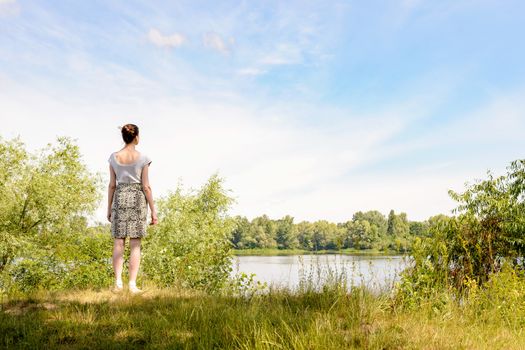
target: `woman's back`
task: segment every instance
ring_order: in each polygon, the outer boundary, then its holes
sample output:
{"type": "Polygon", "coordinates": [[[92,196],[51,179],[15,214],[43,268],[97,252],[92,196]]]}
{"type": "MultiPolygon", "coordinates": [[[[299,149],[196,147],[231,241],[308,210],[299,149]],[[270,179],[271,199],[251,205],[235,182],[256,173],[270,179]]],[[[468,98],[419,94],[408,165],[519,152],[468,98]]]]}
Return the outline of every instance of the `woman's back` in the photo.
{"type": "MultiPolygon", "coordinates": [[[[142,170],[145,165],[149,165],[152,161],[149,156],[138,152],[138,158],[136,155],[135,160],[129,163],[122,163],[117,159],[117,155],[120,156],[123,154],[117,154],[120,152],[113,152],[108,159],[108,161],[112,167],[115,172],[116,178],[117,183],[141,183],[142,170]]],[[[133,160],[133,156],[132,158],[129,154],[126,160],[129,161],[133,160]]]]}

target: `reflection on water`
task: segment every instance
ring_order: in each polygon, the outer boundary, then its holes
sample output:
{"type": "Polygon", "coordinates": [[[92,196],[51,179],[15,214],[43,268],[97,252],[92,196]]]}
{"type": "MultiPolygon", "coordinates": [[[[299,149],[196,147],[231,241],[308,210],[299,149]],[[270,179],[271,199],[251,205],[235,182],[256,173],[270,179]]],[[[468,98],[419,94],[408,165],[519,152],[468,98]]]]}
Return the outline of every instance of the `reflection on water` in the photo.
{"type": "Polygon", "coordinates": [[[348,287],[364,284],[374,289],[389,289],[399,277],[399,272],[407,266],[409,259],[403,256],[366,256],[331,254],[323,255],[302,255],[280,256],[235,256],[233,260],[233,268],[232,275],[238,272],[256,273],[255,279],[276,286],[297,289],[301,281],[310,280],[317,286],[321,286],[331,276],[346,277],[348,287]]]}

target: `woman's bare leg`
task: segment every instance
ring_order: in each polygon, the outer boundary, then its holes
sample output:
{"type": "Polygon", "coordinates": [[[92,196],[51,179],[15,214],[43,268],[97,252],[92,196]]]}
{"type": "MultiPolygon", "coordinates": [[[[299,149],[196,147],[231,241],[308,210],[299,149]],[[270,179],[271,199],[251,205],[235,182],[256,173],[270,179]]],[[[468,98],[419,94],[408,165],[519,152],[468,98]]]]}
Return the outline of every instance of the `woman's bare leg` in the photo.
{"type": "Polygon", "coordinates": [[[140,252],[141,238],[130,238],[130,249],[129,272],[129,283],[134,285],[136,282],[136,278],[138,273],[140,262],[140,257],[141,259],[140,252]]]}
{"type": "Polygon", "coordinates": [[[124,250],[125,246],[125,238],[115,238],[114,240],[113,255],[113,267],[116,281],[122,281],[123,259],[124,250]]]}

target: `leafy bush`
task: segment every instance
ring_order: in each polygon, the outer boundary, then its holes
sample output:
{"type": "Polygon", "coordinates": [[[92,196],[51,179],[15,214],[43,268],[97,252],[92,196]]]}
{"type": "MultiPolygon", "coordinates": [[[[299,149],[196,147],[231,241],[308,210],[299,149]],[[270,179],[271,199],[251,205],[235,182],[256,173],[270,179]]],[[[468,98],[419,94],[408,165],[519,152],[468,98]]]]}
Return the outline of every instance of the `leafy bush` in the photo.
{"type": "Polygon", "coordinates": [[[144,277],[160,287],[176,285],[205,290],[211,292],[220,290],[225,284],[231,271],[232,248],[229,239],[234,224],[232,219],[226,215],[228,209],[233,200],[222,187],[223,180],[215,173],[199,191],[183,195],[180,186],[175,191],[157,200],[159,223],[149,231],[149,237],[144,240],[142,269],[144,277]]]}
{"type": "Polygon", "coordinates": [[[79,149],[69,137],[58,137],[55,145],[50,144],[35,154],[30,154],[25,151],[23,144],[18,137],[5,142],[0,137],[0,291],[29,291],[40,288],[52,289],[61,288],[69,273],[74,272],[68,264],[70,258],[67,253],[82,252],[82,244],[71,245],[71,237],[82,235],[87,226],[85,216],[93,212],[100,197],[100,174],[92,174],[82,162],[79,149]]]}
{"type": "Polygon", "coordinates": [[[479,288],[475,282],[469,287],[468,303],[470,312],[476,312],[476,316],[484,315],[481,321],[492,322],[496,320],[501,320],[506,324],[510,324],[518,327],[522,327],[525,313],[525,271],[517,269],[508,263],[504,263],[500,271],[496,273],[491,273],[483,288],[479,288]]]}
{"type": "Polygon", "coordinates": [[[445,291],[451,291],[454,299],[458,301],[464,300],[472,286],[482,287],[494,274],[500,272],[504,263],[521,270],[524,266],[525,241],[523,237],[525,230],[525,160],[516,160],[507,169],[507,174],[496,178],[489,172],[487,180],[480,180],[469,186],[464,193],[448,192],[459,204],[455,211],[460,215],[450,218],[442,217],[432,222],[429,229],[430,237],[417,238],[412,248],[413,265],[403,272],[398,288],[399,293],[398,298],[417,304],[424,300],[435,299],[435,295],[445,291]]]}
{"type": "Polygon", "coordinates": [[[256,279],[256,274],[252,273],[248,274],[244,272],[239,272],[227,280],[227,282],[222,289],[223,294],[233,296],[240,296],[246,299],[250,299],[257,295],[259,295],[266,290],[267,290],[268,286],[267,282],[262,282],[256,279]]]}

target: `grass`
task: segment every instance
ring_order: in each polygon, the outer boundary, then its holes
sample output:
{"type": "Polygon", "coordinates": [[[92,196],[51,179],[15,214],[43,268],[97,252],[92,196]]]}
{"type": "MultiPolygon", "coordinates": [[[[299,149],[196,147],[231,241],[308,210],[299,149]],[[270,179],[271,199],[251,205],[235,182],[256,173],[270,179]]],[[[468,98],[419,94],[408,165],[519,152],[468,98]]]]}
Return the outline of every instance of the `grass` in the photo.
{"type": "Polygon", "coordinates": [[[288,249],[266,248],[255,248],[253,249],[234,249],[233,251],[235,255],[240,256],[270,256],[293,255],[323,254],[334,254],[357,255],[371,256],[384,255],[401,255],[403,254],[395,251],[382,251],[374,249],[365,249],[363,250],[347,248],[348,249],[334,250],[324,250],[312,251],[300,249],[288,249]]]}
{"type": "Polygon", "coordinates": [[[525,349],[525,284],[521,277],[509,271],[498,274],[484,290],[479,289],[461,306],[451,301],[449,292],[438,292],[415,307],[408,309],[411,299],[392,299],[392,285],[374,289],[374,284],[356,286],[345,279],[347,268],[354,275],[359,274],[355,266],[324,265],[316,260],[309,265],[301,264],[299,289],[292,290],[272,285],[263,292],[247,292],[243,297],[227,295],[209,295],[202,292],[180,288],[160,289],[146,284],[141,286],[146,293],[134,296],[126,291],[115,295],[108,288],[49,292],[42,291],[26,295],[4,297],[0,304],[0,348],[32,349],[36,348],[61,349],[285,349],[525,349]]]}
{"type": "Polygon", "coordinates": [[[345,294],[335,287],[316,292],[309,290],[293,293],[283,289],[274,289],[265,294],[245,298],[226,296],[210,296],[199,292],[180,289],[162,289],[147,286],[143,295],[114,294],[109,290],[75,290],[60,292],[41,292],[29,296],[4,299],[1,305],[0,320],[1,348],[126,349],[145,348],[204,349],[525,349],[525,334],[519,323],[510,323],[500,318],[485,315],[456,306],[437,310],[430,305],[425,305],[415,310],[394,309],[387,293],[374,294],[364,287],[357,287],[345,294]]]}

